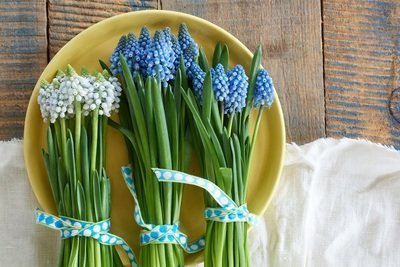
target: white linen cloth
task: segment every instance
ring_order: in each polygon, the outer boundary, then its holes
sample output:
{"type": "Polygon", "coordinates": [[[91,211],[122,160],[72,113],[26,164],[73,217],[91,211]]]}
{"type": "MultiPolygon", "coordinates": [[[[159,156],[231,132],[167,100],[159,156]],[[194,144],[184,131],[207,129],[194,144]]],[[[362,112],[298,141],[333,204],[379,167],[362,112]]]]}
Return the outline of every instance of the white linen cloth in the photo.
{"type": "MultiPolygon", "coordinates": [[[[391,148],[361,140],[341,139],[320,139],[307,145],[299,146],[292,144],[287,144],[283,173],[273,200],[259,224],[250,233],[250,248],[254,267],[341,266],[365,266],[388,267],[400,266],[400,153],[391,148]]],[[[59,233],[34,223],[33,212],[37,205],[24,170],[22,146],[22,141],[0,142],[0,266],[35,266],[45,267],[56,266],[58,251],[59,233]]]]}

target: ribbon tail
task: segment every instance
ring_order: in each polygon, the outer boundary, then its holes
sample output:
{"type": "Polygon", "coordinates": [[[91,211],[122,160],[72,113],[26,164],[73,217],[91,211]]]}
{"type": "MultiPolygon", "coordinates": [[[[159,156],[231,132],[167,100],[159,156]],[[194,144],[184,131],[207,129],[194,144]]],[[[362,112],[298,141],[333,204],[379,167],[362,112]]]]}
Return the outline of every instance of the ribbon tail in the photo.
{"type": "Polygon", "coordinates": [[[134,199],[135,205],[135,214],[134,218],[138,225],[151,231],[152,227],[153,226],[145,223],[141,214],[140,207],[134,183],[132,176],[132,171],[130,166],[128,165],[129,166],[124,166],[121,168],[122,174],[126,184],[134,199]]]}
{"type": "Polygon", "coordinates": [[[202,237],[195,241],[191,243],[188,243],[184,248],[185,252],[189,253],[190,254],[198,252],[204,249],[205,245],[205,236],[203,235],[202,237]]]}
{"type": "Polygon", "coordinates": [[[99,233],[98,236],[92,237],[96,240],[101,244],[110,246],[115,245],[120,246],[124,251],[128,257],[131,265],[133,267],[138,267],[138,264],[137,259],[133,251],[127,243],[126,241],[119,237],[115,235],[107,233],[99,233]]]}

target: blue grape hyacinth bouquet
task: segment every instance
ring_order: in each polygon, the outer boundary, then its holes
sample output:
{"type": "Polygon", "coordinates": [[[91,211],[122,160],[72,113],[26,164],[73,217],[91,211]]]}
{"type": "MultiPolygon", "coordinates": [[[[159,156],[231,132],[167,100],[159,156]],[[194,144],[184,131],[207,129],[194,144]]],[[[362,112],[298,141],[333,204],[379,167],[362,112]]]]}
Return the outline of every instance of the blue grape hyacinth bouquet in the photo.
{"type": "Polygon", "coordinates": [[[129,155],[130,167],[123,167],[123,174],[126,182],[136,202],[136,210],[135,217],[136,221],[143,230],[140,237],[140,249],[139,262],[140,266],[184,266],[184,252],[193,253],[200,249],[192,249],[185,235],[180,232],[179,218],[182,198],[183,186],[178,184],[159,183],[152,169],[156,167],[180,171],[187,171],[192,152],[189,137],[186,114],[186,106],[181,95],[181,90],[188,91],[188,80],[186,74],[186,68],[194,62],[198,54],[198,48],[184,23],[179,30],[178,36],[173,35],[169,28],[157,30],[152,37],[147,27],[143,27],[138,39],[133,32],[121,37],[110,59],[110,71],[116,75],[121,74],[121,79],[125,85],[121,102],[120,124],[112,123],[125,137],[129,155]]]}
{"type": "Polygon", "coordinates": [[[247,234],[248,224],[254,223],[254,216],[247,210],[246,196],[252,155],[261,118],[264,110],[272,105],[274,96],[274,86],[271,78],[266,70],[261,68],[261,51],[259,47],[253,57],[249,78],[241,65],[237,65],[230,69],[228,47],[218,44],[215,49],[211,67],[201,50],[199,64],[192,64],[188,71],[193,91],[181,92],[190,112],[189,120],[192,120],[191,127],[204,177],[212,182],[225,192],[229,200],[233,202],[231,206],[218,202],[216,198],[211,195],[206,195],[205,200],[206,209],[203,215],[207,221],[204,258],[206,267],[219,266],[230,266],[234,267],[251,266],[247,246],[247,234]],[[249,123],[251,109],[257,109],[257,116],[255,126],[251,134],[249,123]]]}
{"type": "Polygon", "coordinates": [[[246,196],[252,153],[263,111],[272,105],[274,97],[274,85],[267,71],[261,67],[261,48],[256,49],[248,76],[241,64],[229,68],[229,51],[227,45],[217,44],[210,65],[204,52],[190,35],[188,28],[182,24],[176,37],[169,28],[156,30],[153,37],[145,26],[138,38],[132,33],[122,36],[110,58],[110,67],[101,64],[113,74],[121,76],[123,87],[121,102],[120,123],[111,122],[125,137],[129,153],[130,166],[123,168],[123,176],[136,202],[135,220],[143,230],[140,237],[140,266],[184,266],[183,254],[205,250],[205,267],[251,266],[247,248],[247,225],[255,222],[255,216],[249,212],[246,203],[246,196]],[[179,217],[182,198],[183,184],[189,183],[206,189],[204,215],[207,225],[205,236],[191,244],[187,243],[187,238],[179,229],[179,217]],[[196,151],[203,179],[185,173],[192,158],[192,146],[196,151]],[[250,129],[250,110],[256,110],[257,116],[254,129],[250,129]]]}

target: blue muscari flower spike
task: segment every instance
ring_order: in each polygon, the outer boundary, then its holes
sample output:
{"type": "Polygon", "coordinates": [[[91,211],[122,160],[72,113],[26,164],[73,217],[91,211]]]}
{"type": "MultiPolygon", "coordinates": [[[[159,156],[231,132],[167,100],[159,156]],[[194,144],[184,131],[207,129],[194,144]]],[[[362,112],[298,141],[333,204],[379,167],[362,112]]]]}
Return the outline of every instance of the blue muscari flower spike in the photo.
{"type": "Polygon", "coordinates": [[[233,69],[227,72],[228,80],[229,78],[229,96],[224,103],[224,111],[226,115],[228,113],[241,112],[246,105],[246,101],[248,85],[248,77],[247,77],[243,67],[240,65],[236,65],[233,69]]]}
{"type": "Polygon", "coordinates": [[[129,33],[127,37],[124,52],[123,54],[131,71],[133,76],[137,74],[140,69],[140,64],[139,66],[140,58],[140,54],[139,45],[135,35],[133,33],[129,33]]]}
{"type": "Polygon", "coordinates": [[[182,51],[184,51],[189,47],[192,45],[194,46],[195,50],[198,50],[197,44],[196,44],[191,36],[187,27],[186,24],[182,23],[180,26],[178,34],[178,40],[182,51]]]}
{"type": "Polygon", "coordinates": [[[154,64],[155,66],[152,71],[152,76],[155,76],[158,72],[160,76],[160,80],[163,82],[163,86],[166,87],[168,81],[174,78],[172,71],[174,68],[174,64],[175,56],[172,50],[171,43],[168,43],[168,39],[166,38],[165,33],[161,30],[155,32],[153,41],[154,49],[153,53],[154,59],[154,64]]]}
{"type": "Polygon", "coordinates": [[[192,44],[190,46],[186,48],[183,52],[184,63],[186,68],[189,69],[192,63],[195,62],[198,56],[198,52],[197,45],[196,46],[192,44]]]}
{"type": "Polygon", "coordinates": [[[151,59],[152,55],[147,52],[150,52],[152,48],[152,42],[153,44],[148,28],[144,26],[141,31],[138,42],[139,54],[140,59],[139,64],[139,65],[142,75],[147,77],[147,69],[148,65],[147,63],[149,55],[151,59]]]}
{"type": "Polygon", "coordinates": [[[114,75],[116,75],[122,72],[122,68],[120,62],[120,53],[124,53],[126,43],[127,39],[125,35],[121,37],[111,56],[109,60],[111,64],[110,69],[114,75]]]}
{"type": "Polygon", "coordinates": [[[200,66],[195,63],[190,66],[190,71],[188,71],[188,75],[190,72],[190,77],[188,77],[192,80],[192,84],[195,95],[200,103],[202,102],[203,88],[203,86],[206,74],[200,67],[200,66]]]}
{"type": "Polygon", "coordinates": [[[183,52],[182,51],[177,38],[173,35],[171,35],[172,49],[175,55],[175,59],[174,64],[175,70],[176,72],[179,68],[180,64],[180,59],[183,52]]]}
{"type": "Polygon", "coordinates": [[[229,101],[229,81],[227,76],[225,73],[224,67],[220,64],[216,64],[218,65],[213,69],[211,69],[212,79],[212,85],[214,93],[216,100],[221,102],[225,102],[229,101]]]}
{"type": "Polygon", "coordinates": [[[256,81],[253,104],[254,104],[254,107],[264,106],[269,107],[272,105],[274,98],[274,86],[273,81],[269,74],[265,69],[261,69],[258,74],[256,80],[256,81]]]}
{"type": "Polygon", "coordinates": [[[172,44],[172,36],[173,36],[169,27],[166,27],[162,30],[165,37],[166,41],[170,47],[172,44]]]}

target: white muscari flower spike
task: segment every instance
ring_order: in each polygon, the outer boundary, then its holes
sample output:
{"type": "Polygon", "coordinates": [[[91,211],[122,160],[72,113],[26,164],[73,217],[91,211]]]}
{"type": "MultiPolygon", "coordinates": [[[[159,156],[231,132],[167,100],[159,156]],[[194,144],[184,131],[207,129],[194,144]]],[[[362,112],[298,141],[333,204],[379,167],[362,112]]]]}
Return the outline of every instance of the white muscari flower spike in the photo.
{"type": "Polygon", "coordinates": [[[42,81],[39,92],[38,101],[43,119],[46,122],[54,123],[59,118],[71,118],[75,116],[75,105],[81,105],[83,115],[88,116],[92,110],[98,109],[100,115],[110,116],[113,111],[118,111],[121,93],[122,89],[118,79],[110,75],[105,70],[104,75],[99,73],[94,76],[88,74],[87,70],[82,70],[82,75],[78,75],[72,67],[68,66],[66,72],[59,71],[57,75],[52,82],[42,81]]]}

